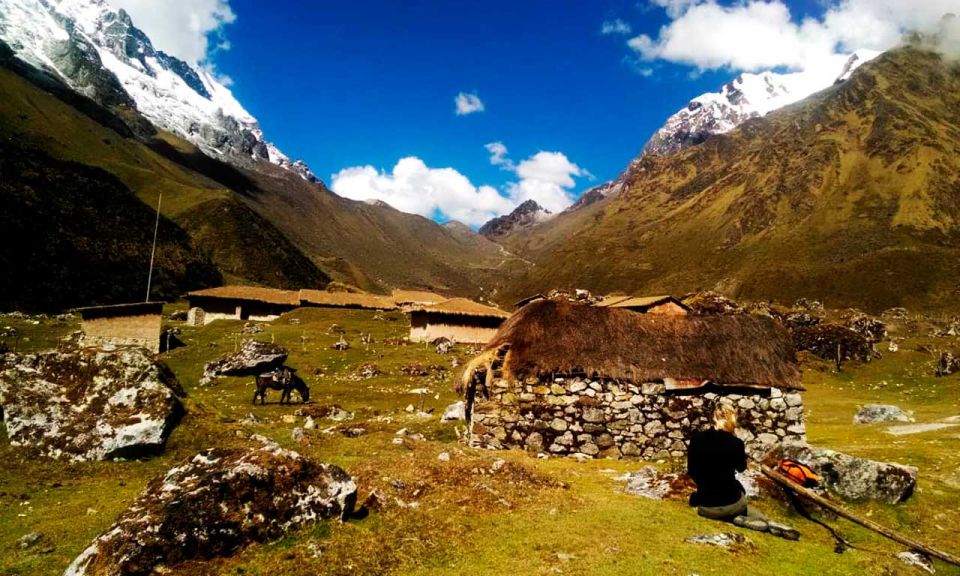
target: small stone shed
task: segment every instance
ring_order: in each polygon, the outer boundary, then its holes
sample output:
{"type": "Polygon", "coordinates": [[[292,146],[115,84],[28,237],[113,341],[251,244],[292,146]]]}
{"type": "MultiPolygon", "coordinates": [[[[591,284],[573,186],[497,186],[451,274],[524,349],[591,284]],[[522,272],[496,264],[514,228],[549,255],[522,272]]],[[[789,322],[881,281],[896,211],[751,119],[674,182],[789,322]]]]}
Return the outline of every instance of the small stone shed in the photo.
{"type": "Polygon", "coordinates": [[[268,321],[276,319],[281,314],[300,306],[299,292],[269,288],[247,286],[224,286],[191,292],[186,295],[190,308],[188,323],[194,325],[203,325],[219,319],[268,321]]]}
{"type": "Polygon", "coordinates": [[[527,304],[504,323],[482,353],[468,364],[459,386],[466,399],[466,414],[472,445],[497,449],[517,448],[560,455],[582,454],[591,457],[663,458],[684,456],[691,433],[709,426],[713,409],[719,402],[737,406],[739,415],[739,433],[752,457],[759,458],[777,443],[805,441],[800,373],[789,333],[772,319],[760,316],[643,315],[629,310],[540,300],[527,304]]]}
{"type": "Polygon", "coordinates": [[[504,320],[511,315],[507,312],[463,298],[454,298],[432,305],[413,308],[409,310],[411,327],[410,332],[410,340],[414,342],[431,341],[443,337],[455,342],[475,344],[484,344],[493,337],[504,320]]]}
{"type": "Polygon", "coordinates": [[[142,347],[153,353],[160,352],[160,344],[163,302],[145,302],[80,308],[75,311],[81,316],[81,329],[84,335],[83,342],[85,346],[98,347],[106,344],[123,346],[134,345],[142,347]]]}
{"type": "Polygon", "coordinates": [[[617,296],[607,297],[597,306],[631,310],[640,313],[651,314],[676,315],[685,315],[690,312],[690,308],[678,299],[668,295],[659,296],[617,296]]]}
{"type": "Polygon", "coordinates": [[[300,306],[305,307],[321,307],[376,310],[394,310],[398,307],[391,297],[366,293],[334,292],[304,289],[299,292],[300,306]]]}

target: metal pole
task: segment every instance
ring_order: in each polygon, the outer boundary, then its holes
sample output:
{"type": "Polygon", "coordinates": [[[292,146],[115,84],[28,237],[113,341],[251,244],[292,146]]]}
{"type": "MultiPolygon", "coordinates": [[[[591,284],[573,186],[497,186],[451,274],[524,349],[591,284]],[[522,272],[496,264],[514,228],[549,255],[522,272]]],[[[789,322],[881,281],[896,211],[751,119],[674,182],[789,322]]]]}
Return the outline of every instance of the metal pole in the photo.
{"type": "Polygon", "coordinates": [[[150,293],[152,278],[152,273],[154,262],[155,252],[158,233],[160,214],[160,210],[162,199],[162,192],[159,192],[156,219],[155,228],[151,253],[150,265],[148,274],[148,278],[145,303],[150,301],[150,293]]]}

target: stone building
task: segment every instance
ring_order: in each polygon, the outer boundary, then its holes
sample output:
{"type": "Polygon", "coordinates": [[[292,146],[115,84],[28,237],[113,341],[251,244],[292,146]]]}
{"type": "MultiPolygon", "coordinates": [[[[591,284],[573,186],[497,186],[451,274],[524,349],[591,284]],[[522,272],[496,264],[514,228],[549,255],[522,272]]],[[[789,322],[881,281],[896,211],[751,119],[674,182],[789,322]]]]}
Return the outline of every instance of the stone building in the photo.
{"type": "Polygon", "coordinates": [[[455,298],[432,305],[413,308],[409,310],[411,326],[409,339],[414,342],[432,341],[438,338],[446,338],[454,342],[476,344],[484,344],[493,337],[504,320],[511,315],[507,312],[462,298],[455,298]]]}
{"type": "Polygon", "coordinates": [[[635,312],[650,314],[677,315],[685,315],[690,312],[690,308],[678,299],[667,295],[660,296],[607,296],[597,306],[631,310],[635,312]]]}
{"type": "Polygon", "coordinates": [[[292,291],[250,286],[223,286],[190,292],[186,295],[190,308],[188,323],[194,325],[202,325],[220,319],[267,321],[276,319],[281,314],[301,306],[298,291],[292,291]]]}
{"type": "Polygon", "coordinates": [[[133,345],[142,347],[156,354],[160,351],[160,343],[163,302],[147,302],[78,308],[76,312],[81,316],[81,327],[84,337],[82,342],[85,346],[96,347],[107,345],[129,346],[133,345]]]}
{"type": "Polygon", "coordinates": [[[777,443],[805,441],[800,375],[789,333],[771,318],[758,316],[711,316],[638,314],[629,310],[540,300],[527,304],[505,322],[480,355],[467,365],[460,388],[466,399],[466,414],[472,445],[491,448],[517,448],[560,455],[582,454],[591,457],[683,457],[691,432],[708,427],[716,403],[734,404],[739,412],[739,433],[752,457],[757,458],[777,443]]]}

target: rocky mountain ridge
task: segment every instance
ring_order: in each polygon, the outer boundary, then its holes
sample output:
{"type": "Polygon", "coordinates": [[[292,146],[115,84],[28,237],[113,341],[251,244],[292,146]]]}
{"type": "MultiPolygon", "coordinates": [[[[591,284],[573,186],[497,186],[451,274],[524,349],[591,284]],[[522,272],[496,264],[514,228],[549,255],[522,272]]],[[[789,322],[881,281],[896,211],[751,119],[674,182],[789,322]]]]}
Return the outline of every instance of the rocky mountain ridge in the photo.
{"type": "Polygon", "coordinates": [[[541,206],[535,201],[531,199],[523,202],[508,214],[494,218],[480,227],[479,233],[489,239],[494,240],[549,219],[552,213],[541,206]]]}
{"type": "MultiPolygon", "coordinates": [[[[265,138],[258,123],[209,70],[192,65],[155,48],[150,39],[133,22],[124,10],[113,10],[105,0],[0,0],[0,39],[10,46],[17,57],[58,77],[75,90],[124,116],[123,110],[134,108],[156,127],[173,133],[187,140],[209,155],[245,167],[255,166],[259,162],[269,162],[289,170],[310,181],[318,180],[302,161],[293,162],[265,138]]],[[[142,133],[151,129],[136,123],[132,128],[142,133]]]]}

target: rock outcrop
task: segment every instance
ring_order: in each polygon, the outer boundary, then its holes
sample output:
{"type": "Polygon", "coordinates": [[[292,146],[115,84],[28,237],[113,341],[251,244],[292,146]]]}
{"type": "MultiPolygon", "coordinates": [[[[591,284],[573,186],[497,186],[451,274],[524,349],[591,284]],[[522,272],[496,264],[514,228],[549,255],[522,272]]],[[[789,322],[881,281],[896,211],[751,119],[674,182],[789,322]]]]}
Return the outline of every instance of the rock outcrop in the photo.
{"type": "Polygon", "coordinates": [[[884,422],[913,422],[914,419],[910,413],[894,405],[868,404],[861,407],[853,419],[853,424],[868,424],[884,422]]]}
{"type": "Polygon", "coordinates": [[[262,447],[249,449],[212,449],[202,452],[150,482],[132,506],[71,563],[64,576],[144,575],[153,573],[159,566],[170,566],[187,560],[209,558],[229,554],[249,543],[277,539],[289,529],[322,519],[343,517],[351,513],[356,501],[356,485],[348,474],[336,466],[318,463],[271,443],[265,443],[262,447]]]}
{"type": "Polygon", "coordinates": [[[551,212],[542,207],[535,200],[527,200],[514,209],[511,213],[491,219],[477,230],[480,234],[491,240],[497,240],[524,228],[528,228],[551,217],[551,212]]]}
{"type": "Polygon", "coordinates": [[[288,357],[288,351],[280,345],[252,339],[243,342],[237,352],[206,364],[204,368],[204,373],[201,379],[201,383],[210,383],[216,376],[233,376],[256,375],[281,367],[288,357]]]}
{"type": "Polygon", "coordinates": [[[164,366],[157,363],[144,349],[132,347],[109,352],[93,349],[85,349],[24,355],[8,354],[0,358],[0,405],[11,445],[34,448],[47,457],[80,461],[143,456],[161,451],[168,435],[184,413],[180,398],[185,395],[174,375],[164,366]]]}
{"type": "Polygon", "coordinates": [[[950,352],[942,352],[938,360],[936,374],[938,377],[945,376],[955,373],[960,372],[960,357],[956,356],[950,352]]]}
{"type": "Polygon", "coordinates": [[[795,444],[783,446],[783,456],[803,462],[821,476],[823,485],[829,490],[848,500],[875,500],[892,504],[903,502],[911,496],[916,486],[917,468],[899,464],[874,461],[808,445],[795,444]]]}

